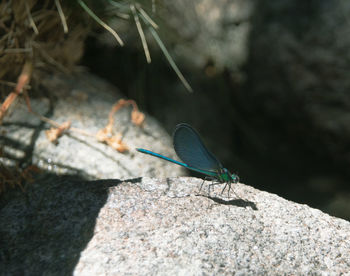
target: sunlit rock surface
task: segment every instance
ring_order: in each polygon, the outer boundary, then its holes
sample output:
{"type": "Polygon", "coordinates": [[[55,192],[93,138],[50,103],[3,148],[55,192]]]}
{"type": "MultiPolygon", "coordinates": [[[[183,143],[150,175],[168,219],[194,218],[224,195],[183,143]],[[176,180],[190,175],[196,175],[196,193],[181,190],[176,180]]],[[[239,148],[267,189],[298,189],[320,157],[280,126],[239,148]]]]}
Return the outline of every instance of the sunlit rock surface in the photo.
{"type": "Polygon", "coordinates": [[[29,188],[26,194],[19,191],[9,199],[4,198],[1,204],[0,220],[1,238],[1,269],[8,274],[22,273],[33,274],[118,275],[130,274],[135,275],[231,275],[235,273],[241,275],[274,274],[319,275],[323,273],[338,275],[350,271],[350,222],[332,217],[315,209],[288,201],[275,195],[241,184],[236,185],[230,199],[220,196],[223,185],[217,185],[208,198],[206,181],[200,196],[197,192],[202,180],[194,178],[137,178],[126,181],[110,180],[86,181],[67,177],[59,179],[53,176],[49,181],[38,181],[29,188]]]}

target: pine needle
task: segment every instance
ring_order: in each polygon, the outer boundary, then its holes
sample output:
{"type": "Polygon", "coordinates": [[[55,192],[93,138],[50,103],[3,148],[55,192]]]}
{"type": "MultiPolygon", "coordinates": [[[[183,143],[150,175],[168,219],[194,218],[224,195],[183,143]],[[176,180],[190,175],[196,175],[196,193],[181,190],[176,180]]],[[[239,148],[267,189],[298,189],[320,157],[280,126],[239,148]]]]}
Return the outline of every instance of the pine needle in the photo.
{"type": "Polygon", "coordinates": [[[152,0],[152,13],[154,13],[155,15],[156,11],[156,7],[155,0],[152,0]]]}
{"type": "Polygon", "coordinates": [[[139,6],[137,6],[137,8],[139,11],[148,22],[150,24],[156,29],[158,29],[158,26],[146,12],[139,6]]]}
{"type": "Polygon", "coordinates": [[[137,29],[139,33],[144,50],[144,52],[146,57],[147,63],[151,63],[151,59],[147,43],[142,27],[140,23],[139,18],[136,11],[135,7],[132,3],[130,6],[131,11],[132,11],[137,29]]]}
{"type": "Polygon", "coordinates": [[[169,63],[181,81],[185,87],[189,92],[193,92],[193,90],[181,72],[170,55],[168,51],[163,43],[160,38],[158,34],[151,24],[149,24],[142,14],[141,13],[141,17],[147,26],[148,26],[149,30],[158,44],[169,63]]]}
{"type": "Polygon", "coordinates": [[[109,26],[105,23],[94,13],[93,12],[82,0],[77,0],[80,5],[93,19],[108,31],[113,35],[121,46],[124,46],[124,44],[123,42],[117,33],[109,26]]]}
{"type": "Polygon", "coordinates": [[[129,9],[129,6],[125,3],[117,2],[112,0],[108,0],[109,3],[113,6],[117,8],[121,11],[123,10],[125,11],[129,9]]]}

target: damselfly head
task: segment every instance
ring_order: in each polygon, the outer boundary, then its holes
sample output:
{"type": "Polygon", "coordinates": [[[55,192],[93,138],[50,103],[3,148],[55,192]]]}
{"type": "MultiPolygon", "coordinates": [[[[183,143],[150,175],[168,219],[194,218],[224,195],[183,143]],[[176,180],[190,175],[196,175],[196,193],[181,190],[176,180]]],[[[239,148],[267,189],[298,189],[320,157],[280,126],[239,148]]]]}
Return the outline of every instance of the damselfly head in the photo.
{"type": "Polygon", "coordinates": [[[236,174],[232,174],[225,168],[224,167],[222,171],[225,176],[226,174],[226,181],[230,181],[232,183],[237,183],[239,182],[239,178],[236,174]]]}
{"type": "Polygon", "coordinates": [[[239,179],[238,175],[232,174],[231,173],[231,178],[233,183],[239,183],[239,179]]]}

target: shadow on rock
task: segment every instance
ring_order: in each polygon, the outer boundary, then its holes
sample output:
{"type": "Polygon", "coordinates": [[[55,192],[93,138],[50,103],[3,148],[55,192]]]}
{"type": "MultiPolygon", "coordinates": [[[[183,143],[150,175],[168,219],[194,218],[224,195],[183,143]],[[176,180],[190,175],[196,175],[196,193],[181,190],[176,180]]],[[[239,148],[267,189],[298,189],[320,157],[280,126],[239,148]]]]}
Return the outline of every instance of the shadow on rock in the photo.
{"type": "Polygon", "coordinates": [[[255,203],[250,201],[244,200],[240,198],[239,199],[227,200],[223,200],[222,198],[214,197],[209,196],[201,195],[202,196],[212,200],[217,203],[220,204],[225,205],[229,205],[246,208],[247,207],[249,207],[254,210],[258,210],[255,203]]]}
{"type": "Polygon", "coordinates": [[[100,210],[108,199],[108,187],[119,185],[122,181],[116,180],[89,181],[75,176],[68,176],[60,177],[50,174],[46,175],[28,187],[24,193],[19,190],[13,190],[6,193],[0,200],[0,262],[2,266],[2,272],[8,275],[68,275],[72,274],[82,252],[93,236],[95,224],[100,210]]]}

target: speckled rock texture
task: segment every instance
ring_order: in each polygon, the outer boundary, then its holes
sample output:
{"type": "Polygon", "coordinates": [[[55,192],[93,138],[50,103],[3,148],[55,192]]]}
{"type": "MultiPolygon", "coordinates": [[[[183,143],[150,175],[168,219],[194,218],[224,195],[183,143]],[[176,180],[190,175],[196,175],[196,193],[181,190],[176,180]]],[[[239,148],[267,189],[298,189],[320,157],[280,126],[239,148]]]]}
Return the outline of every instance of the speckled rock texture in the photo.
{"type": "Polygon", "coordinates": [[[186,177],[157,179],[151,178],[136,178],[123,181],[115,180],[86,181],[67,177],[59,178],[52,176],[50,182],[38,180],[25,193],[14,191],[1,200],[0,225],[0,258],[3,275],[43,275],[164,275],[311,275],[339,275],[350,271],[350,222],[332,217],[315,209],[288,201],[275,195],[260,191],[242,184],[236,184],[230,198],[221,197],[222,185],[216,185],[207,197],[207,181],[199,195],[198,188],[203,180],[186,177]]]}

